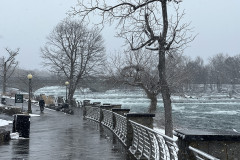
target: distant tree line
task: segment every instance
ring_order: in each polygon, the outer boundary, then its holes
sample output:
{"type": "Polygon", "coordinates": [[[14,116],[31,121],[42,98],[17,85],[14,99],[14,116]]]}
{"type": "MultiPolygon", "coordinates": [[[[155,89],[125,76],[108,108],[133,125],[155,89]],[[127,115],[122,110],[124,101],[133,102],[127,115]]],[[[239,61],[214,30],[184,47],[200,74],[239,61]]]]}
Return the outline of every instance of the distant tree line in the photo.
{"type": "Polygon", "coordinates": [[[209,62],[205,64],[203,59],[199,57],[193,60],[190,59],[186,61],[185,69],[187,72],[187,80],[185,84],[185,90],[183,91],[190,91],[194,89],[192,84],[204,84],[204,89],[206,90],[208,86],[213,92],[215,89],[219,92],[221,92],[222,88],[222,84],[231,84],[234,90],[235,84],[239,84],[240,82],[240,54],[234,56],[230,56],[226,54],[219,53],[219,54],[213,56],[209,58],[209,62]]]}

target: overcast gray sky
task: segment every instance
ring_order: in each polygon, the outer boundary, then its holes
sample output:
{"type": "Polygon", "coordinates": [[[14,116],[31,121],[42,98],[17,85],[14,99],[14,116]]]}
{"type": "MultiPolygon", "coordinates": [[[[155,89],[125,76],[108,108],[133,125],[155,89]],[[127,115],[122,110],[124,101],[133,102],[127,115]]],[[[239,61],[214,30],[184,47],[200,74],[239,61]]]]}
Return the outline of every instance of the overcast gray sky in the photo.
{"type": "MultiPolygon", "coordinates": [[[[70,10],[72,5],[74,7],[78,0],[0,0],[0,56],[6,54],[4,48],[8,47],[12,49],[20,48],[20,53],[17,59],[20,62],[19,67],[26,69],[41,69],[40,47],[42,47],[46,41],[46,37],[60,21],[67,17],[66,12],[70,10]]],[[[240,0],[182,0],[181,8],[185,9],[186,15],[184,21],[191,21],[194,28],[195,33],[198,34],[197,38],[192,42],[190,47],[186,49],[184,54],[193,57],[199,56],[206,60],[210,57],[219,53],[225,53],[231,55],[240,54],[240,0]]],[[[105,41],[106,48],[108,53],[121,48],[122,42],[121,40],[114,38],[114,28],[109,28],[104,30],[103,34],[105,41]]]]}

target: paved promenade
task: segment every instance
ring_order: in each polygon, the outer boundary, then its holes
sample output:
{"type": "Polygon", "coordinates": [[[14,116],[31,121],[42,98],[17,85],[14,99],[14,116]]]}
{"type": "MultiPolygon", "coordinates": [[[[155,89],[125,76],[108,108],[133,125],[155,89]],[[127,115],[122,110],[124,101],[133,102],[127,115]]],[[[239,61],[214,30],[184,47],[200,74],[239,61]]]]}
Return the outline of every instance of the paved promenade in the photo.
{"type": "MultiPolygon", "coordinates": [[[[118,139],[115,137],[113,133],[106,128],[99,125],[99,123],[94,122],[87,120],[83,120],[82,115],[82,110],[79,108],[74,109],[74,115],[70,115],[55,111],[49,110],[45,108],[44,113],[40,113],[39,107],[33,105],[32,108],[33,114],[41,115],[32,117],[31,116],[30,139],[24,139],[12,140],[5,144],[0,144],[0,159],[3,160],[15,159],[44,160],[110,160],[129,160],[133,159],[128,153],[118,139]]],[[[27,109],[26,103],[23,109],[27,109]]]]}

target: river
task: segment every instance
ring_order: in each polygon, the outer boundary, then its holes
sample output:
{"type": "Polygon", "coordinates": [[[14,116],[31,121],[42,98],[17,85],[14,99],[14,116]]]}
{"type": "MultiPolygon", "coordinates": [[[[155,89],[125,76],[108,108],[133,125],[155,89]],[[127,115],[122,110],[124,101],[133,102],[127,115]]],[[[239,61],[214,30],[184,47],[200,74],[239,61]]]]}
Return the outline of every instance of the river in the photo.
{"type": "MultiPolygon", "coordinates": [[[[175,129],[212,129],[231,130],[235,131],[240,132],[240,105],[239,101],[229,99],[223,100],[225,99],[217,100],[218,99],[211,101],[202,101],[194,100],[196,101],[185,100],[180,103],[177,101],[172,103],[173,111],[173,120],[175,129]]],[[[131,110],[131,112],[146,112],[150,102],[146,97],[146,96],[143,92],[134,90],[112,90],[104,92],[90,92],[87,90],[83,91],[77,90],[74,97],[76,100],[81,101],[85,99],[91,100],[91,102],[98,102],[116,104],[122,104],[122,108],[127,108],[131,110]]],[[[37,95],[42,94],[48,95],[61,96],[65,97],[66,93],[66,87],[61,87],[54,86],[42,88],[38,90],[33,94],[37,95]]],[[[158,121],[162,126],[163,120],[163,104],[160,98],[158,102],[157,113],[157,117],[158,121]]],[[[179,99],[179,97],[175,97],[175,99],[179,99]]]]}

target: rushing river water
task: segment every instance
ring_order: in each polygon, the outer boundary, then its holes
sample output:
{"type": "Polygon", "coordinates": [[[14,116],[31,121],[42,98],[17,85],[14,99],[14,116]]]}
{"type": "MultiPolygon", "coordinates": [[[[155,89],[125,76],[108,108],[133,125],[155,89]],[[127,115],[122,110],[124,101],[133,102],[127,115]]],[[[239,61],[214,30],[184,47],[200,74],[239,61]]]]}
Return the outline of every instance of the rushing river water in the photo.
{"type": "MultiPolygon", "coordinates": [[[[226,102],[217,100],[210,103],[204,103],[196,101],[190,103],[187,101],[180,103],[173,103],[173,112],[174,128],[177,129],[189,128],[190,129],[211,129],[234,130],[240,132],[240,104],[235,101],[228,101],[226,102]]],[[[105,92],[99,92],[95,93],[91,92],[85,92],[77,91],[74,96],[76,100],[81,101],[85,99],[91,100],[91,102],[98,102],[116,104],[122,104],[122,108],[126,108],[131,109],[131,112],[146,112],[150,102],[146,97],[145,93],[138,91],[113,90],[105,92]]],[[[46,87],[36,91],[34,94],[37,95],[42,94],[58,96],[65,96],[66,92],[65,87],[46,87]]],[[[161,100],[159,100],[157,110],[159,122],[163,122],[162,118],[163,114],[163,105],[161,100]]]]}

